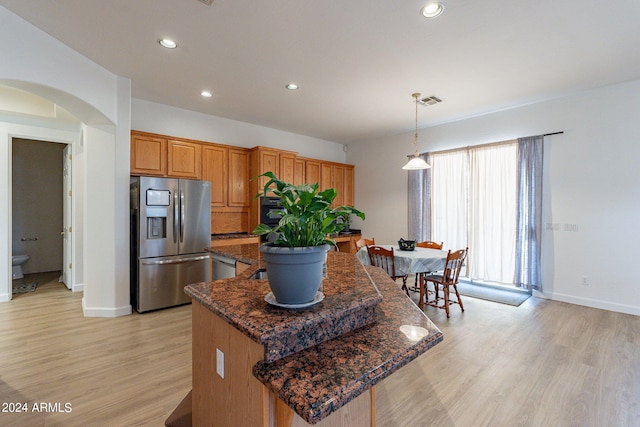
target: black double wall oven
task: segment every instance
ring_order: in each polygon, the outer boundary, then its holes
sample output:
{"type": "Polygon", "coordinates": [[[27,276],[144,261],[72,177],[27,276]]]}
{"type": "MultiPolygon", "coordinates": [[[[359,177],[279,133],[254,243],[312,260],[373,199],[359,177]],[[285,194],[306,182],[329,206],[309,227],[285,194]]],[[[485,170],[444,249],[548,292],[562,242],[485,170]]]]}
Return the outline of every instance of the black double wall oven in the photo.
{"type": "MultiPolygon", "coordinates": [[[[274,212],[282,209],[282,202],[280,197],[270,196],[261,196],[260,199],[260,222],[269,226],[273,227],[277,225],[281,217],[278,213],[274,212]]],[[[272,241],[275,236],[270,235],[266,236],[262,236],[262,241],[272,241]]]]}

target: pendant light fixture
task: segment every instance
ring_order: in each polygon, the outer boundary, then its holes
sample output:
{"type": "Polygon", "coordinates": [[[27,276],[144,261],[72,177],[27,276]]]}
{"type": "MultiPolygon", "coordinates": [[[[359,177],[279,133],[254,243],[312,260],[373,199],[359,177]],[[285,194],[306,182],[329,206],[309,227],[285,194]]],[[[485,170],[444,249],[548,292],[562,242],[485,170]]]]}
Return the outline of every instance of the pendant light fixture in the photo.
{"type": "Polygon", "coordinates": [[[418,99],[421,94],[419,93],[413,93],[412,96],[415,100],[415,127],[414,142],[413,142],[415,150],[414,157],[409,160],[407,164],[402,167],[402,169],[407,170],[419,170],[426,169],[430,168],[430,165],[426,163],[424,159],[421,158],[419,153],[417,144],[418,140],[418,99]]]}

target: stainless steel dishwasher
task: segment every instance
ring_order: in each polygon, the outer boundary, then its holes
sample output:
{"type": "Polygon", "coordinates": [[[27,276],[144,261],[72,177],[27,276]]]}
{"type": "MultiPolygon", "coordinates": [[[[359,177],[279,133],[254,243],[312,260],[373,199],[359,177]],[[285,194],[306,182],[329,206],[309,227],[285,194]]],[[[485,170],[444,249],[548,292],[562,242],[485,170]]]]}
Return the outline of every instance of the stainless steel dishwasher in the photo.
{"type": "Polygon", "coordinates": [[[234,259],[217,254],[211,254],[212,270],[212,280],[216,280],[230,278],[235,277],[236,273],[236,260],[234,259]]]}

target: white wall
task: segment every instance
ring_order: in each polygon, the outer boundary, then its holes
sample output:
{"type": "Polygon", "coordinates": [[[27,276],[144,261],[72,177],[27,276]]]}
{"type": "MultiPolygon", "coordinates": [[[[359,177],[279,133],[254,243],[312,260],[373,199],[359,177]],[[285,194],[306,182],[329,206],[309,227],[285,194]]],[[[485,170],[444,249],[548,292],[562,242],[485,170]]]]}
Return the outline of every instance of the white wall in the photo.
{"type": "MultiPolygon", "coordinates": [[[[86,316],[115,316],[130,313],[128,269],[128,197],[130,108],[130,81],[111,73],[0,6],[0,38],[8,42],[0,45],[0,83],[24,90],[56,103],[79,119],[84,125],[83,135],[74,149],[86,163],[86,174],[81,174],[84,207],[82,228],[84,235],[83,255],[75,254],[85,273],[83,308],[86,316]],[[99,245],[95,239],[105,239],[99,245]]],[[[0,229],[0,259],[8,260],[0,264],[0,294],[11,286],[6,281],[10,276],[11,228],[4,225],[0,229]]],[[[0,135],[0,188],[10,197],[10,177],[3,171],[10,171],[9,130],[0,135]]],[[[3,196],[0,201],[0,224],[10,223],[10,200],[3,196]]],[[[79,176],[74,170],[74,180],[79,176]]]]}
{"type": "MultiPolygon", "coordinates": [[[[640,249],[640,198],[638,194],[640,171],[636,159],[640,156],[638,108],[637,100],[640,96],[640,80],[589,91],[581,94],[420,130],[420,151],[425,152],[505,140],[525,136],[564,131],[561,135],[547,137],[545,143],[543,211],[543,224],[557,224],[558,230],[543,230],[543,296],[558,300],[640,315],[640,264],[636,259],[640,249]],[[577,225],[578,231],[565,231],[565,224],[577,225]],[[588,286],[582,284],[583,276],[587,277],[588,286]]],[[[394,242],[407,235],[407,175],[401,168],[412,149],[412,132],[401,135],[350,144],[347,161],[356,165],[356,206],[366,212],[367,220],[361,224],[365,235],[374,237],[381,242],[394,242]]]]}
{"type": "Polygon", "coordinates": [[[137,99],[132,99],[132,129],[149,132],[223,144],[248,148],[259,146],[264,146],[297,152],[300,156],[345,163],[345,154],[342,144],[278,130],[266,127],[204,114],[137,99]]]}

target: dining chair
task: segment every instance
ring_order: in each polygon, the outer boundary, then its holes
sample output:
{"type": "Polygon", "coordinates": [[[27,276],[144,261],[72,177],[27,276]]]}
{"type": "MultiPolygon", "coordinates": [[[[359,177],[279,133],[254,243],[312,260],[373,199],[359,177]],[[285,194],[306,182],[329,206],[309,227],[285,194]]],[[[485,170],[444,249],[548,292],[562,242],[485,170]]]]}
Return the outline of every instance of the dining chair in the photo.
{"type": "Polygon", "coordinates": [[[357,250],[361,249],[361,248],[366,246],[375,245],[375,238],[370,239],[362,238],[355,242],[357,250]]]}
{"type": "MultiPolygon", "coordinates": [[[[431,241],[424,241],[416,243],[416,247],[435,249],[442,250],[443,242],[439,243],[431,241]]],[[[419,292],[419,287],[418,282],[420,274],[428,274],[434,272],[429,271],[425,271],[427,272],[415,273],[415,278],[414,285],[410,290],[414,292],[419,292]]]]}
{"type": "Polygon", "coordinates": [[[443,246],[443,242],[439,243],[431,241],[422,241],[424,242],[420,242],[416,243],[416,246],[419,247],[426,248],[437,249],[441,250],[443,246]]]}
{"type": "Polygon", "coordinates": [[[424,296],[426,304],[435,307],[445,309],[447,317],[450,318],[449,306],[453,304],[458,304],[464,313],[464,307],[459,293],[457,287],[459,276],[461,270],[468,252],[468,247],[454,252],[449,251],[447,257],[444,269],[441,274],[431,274],[425,276],[425,289],[424,296]],[[435,288],[434,299],[428,300],[428,293],[426,287],[426,282],[432,282],[435,288]],[[456,300],[450,299],[450,288],[453,287],[456,296],[456,300]],[[439,287],[442,287],[443,297],[439,297],[439,287]],[[438,304],[442,300],[444,304],[438,304]]]}
{"type": "Polygon", "coordinates": [[[409,296],[408,290],[406,285],[407,275],[396,275],[395,264],[395,257],[393,248],[388,249],[378,246],[372,245],[374,246],[366,246],[371,265],[382,268],[394,281],[398,278],[403,278],[403,283],[402,288],[409,296]]]}

